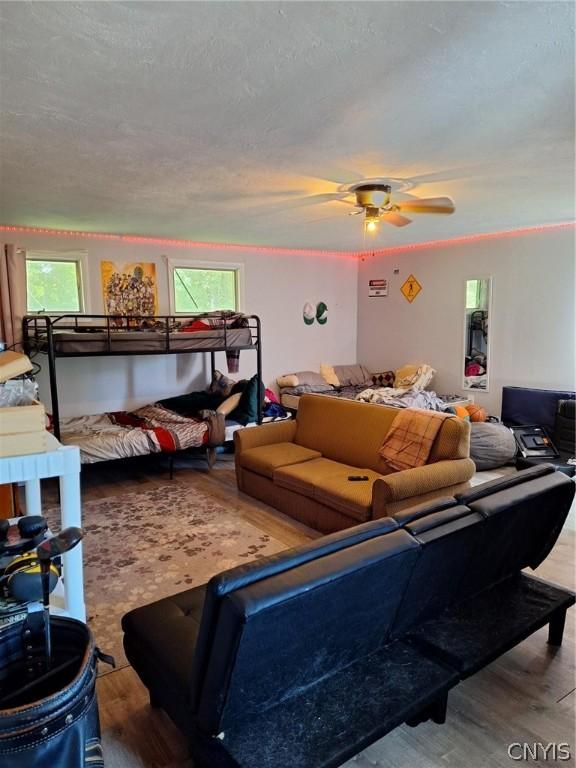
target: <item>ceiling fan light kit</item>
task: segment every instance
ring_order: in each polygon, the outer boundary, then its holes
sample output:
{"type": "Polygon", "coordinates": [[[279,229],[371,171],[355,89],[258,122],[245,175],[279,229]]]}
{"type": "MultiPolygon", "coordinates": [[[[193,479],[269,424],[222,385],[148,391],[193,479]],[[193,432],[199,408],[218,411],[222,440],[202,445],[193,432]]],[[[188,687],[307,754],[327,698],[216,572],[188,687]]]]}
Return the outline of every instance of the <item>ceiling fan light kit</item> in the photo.
{"type": "Polygon", "coordinates": [[[426,198],[412,198],[407,200],[395,202],[392,201],[392,186],[384,180],[376,181],[357,182],[343,189],[349,196],[354,195],[356,203],[352,203],[358,210],[351,213],[351,215],[365,213],[364,228],[366,232],[373,234],[377,232],[382,221],[397,227],[404,227],[413,221],[403,213],[419,214],[421,213],[450,214],[456,210],[453,202],[449,197],[426,198]]]}

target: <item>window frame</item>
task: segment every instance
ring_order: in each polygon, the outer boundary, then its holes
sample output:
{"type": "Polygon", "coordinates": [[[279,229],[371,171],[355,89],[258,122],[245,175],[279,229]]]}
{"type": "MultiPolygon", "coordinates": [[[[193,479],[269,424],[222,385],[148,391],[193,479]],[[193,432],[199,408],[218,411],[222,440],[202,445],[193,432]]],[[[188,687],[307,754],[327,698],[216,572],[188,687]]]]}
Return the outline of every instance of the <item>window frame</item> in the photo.
{"type": "Polygon", "coordinates": [[[235,276],[236,309],[231,311],[244,312],[244,264],[236,262],[204,261],[200,261],[180,260],[176,261],[168,260],[169,272],[169,289],[170,311],[173,316],[189,316],[197,314],[206,314],[207,311],[198,310],[188,311],[178,311],[176,308],[175,285],[175,270],[180,269],[185,269],[207,271],[216,271],[220,272],[225,271],[233,272],[235,276]]]}
{"type": "Polygon", "coordinates": [[[36,249],[25,251],[25,262],[36,261],[62,263],[72,262],[76,263],[76,276],[79,304],[79,310],[63,310],[33,311],[28,308],[28,290],[26,300],[26,313],[32,315],[37,314],[55,317],[66,315],[84,315],[90,310],[87,299],[90,295],[88,280],[88,271],[86,262],[88,253],[84,250],[49,250],[36,249]]]}

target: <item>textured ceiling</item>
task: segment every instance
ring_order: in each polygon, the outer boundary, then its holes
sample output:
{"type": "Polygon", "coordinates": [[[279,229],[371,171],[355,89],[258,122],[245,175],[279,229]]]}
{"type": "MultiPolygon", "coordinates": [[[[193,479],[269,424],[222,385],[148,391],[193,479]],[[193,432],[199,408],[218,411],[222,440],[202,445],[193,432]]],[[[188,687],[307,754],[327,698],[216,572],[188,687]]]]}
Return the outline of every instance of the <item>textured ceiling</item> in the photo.
{"type": "Polygon", "coordinates": [[[419,196],[451,195],[458,208],[453,216],[419,216],[404,230],[384,225],[374,245],[378,247],[568,220],[574,214],[574,4],[555,2],[403,2],[165,2],[1,3],[1,220],[5,223],[108,232],[161,235],[211,241],[357,250],[363,246],[361,217],[349,218],[347,206],[337,202],[311,203],[310,197],[334,192],[339,184],[377,175],[405,179],[408,193],[419,196]]]}

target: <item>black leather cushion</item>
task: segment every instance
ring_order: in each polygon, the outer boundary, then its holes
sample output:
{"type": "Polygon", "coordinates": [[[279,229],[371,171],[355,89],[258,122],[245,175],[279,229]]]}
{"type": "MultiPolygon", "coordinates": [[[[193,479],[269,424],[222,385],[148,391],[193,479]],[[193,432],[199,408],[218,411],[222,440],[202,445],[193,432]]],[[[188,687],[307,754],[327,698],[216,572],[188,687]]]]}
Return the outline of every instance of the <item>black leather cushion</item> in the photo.
{"type": "Polygon", "coordinates": [[[456,506],[416,520],[406,526],[405,530],[415,537],[421,548],[395,622],[392,636],[399,637],[420,622],[439,613],[458,599],[473,556],[481,545],[485,518],[463,506],[456,506]]]}
{"type": "Polygon", "coordinates": [[[574,605],[573,593],[524,574],[517,574],[477,596],[457,605],[434,618],[418,626],[410,635],[418,647],[459,672],[463,678],[473,674],[547,623],[554,611],[574,605]]]}
{"type": "Polygon", "coordinates": [[[307,687],[290,698],[243,723],[239,728],[228,727],[220,740],[211,740],[226,749],[234,762],[220,762],[214,754],[206,755],[193,742],[193,753],[199,764],[213,768],[324,768],[342,765],[362,749],[420,711],[435,698],[454,685],[459,678],[455,672],[420,653],[412,645],[396,642],[359,659],[336,674],[322,678],[316,685],[307,687]]]}
{"type": "Polygon", "coordinates": [[[198,725],[207,733],[217,733],[270,707],[385,644],[419,549],[417,542],[405,531],[395,530],[386,535],[373,538],[253,583],[226,596],[222,601],[198,711],[198,725]]]}
{"type": "Polygon", "coordinates": [[[204,601],[206,585],[202,585],[131,611],[123,617],[124,645],[127,657],[145,683],[161,700],[163,706],[176,721],[182,708],[187,706],[193,668],[193,659],[204,601]]]}
{"type": "Polygon", "coordinates": [[[304,545],[284,551],[272,556],[230,569],[214,576],[207,585],[205,602],[194,660],[194,673],[192,677],[191,702],[193,709],[197,709],[206,667],[208,663],[216,626],[218,619],[221,599],[233,591],[265,578],[278,574],[360,542],[381,536],[398,527],[396,522],[390,518],[379,519],[325,536],[304,545]]]}
{"type": "Polygon", "coordinates": [[[563,459],[573,458],[576,454],[576,400],[561,400],[558,404],[553,438],[555,444],[563,459]]]}
{"type": "Polygon", "coordinates": [[[557,538],[568,514],[575,492],[574,483],[561,473],[548,471],[540,474],[541,466],[519,473],[531,478],[526,482],[509,486],[485,496],[469,504],[471,510],[482,515],[485,519],[482,547],[477,553],[470,570],[470,580],[466,587],[466,592],[473,593],[486,588],[521,569],[528,567],[536,568],[549,553],[557,538]]]}
{"type": "Polygon", "coordinates": [[[543,464],[551,464],[555,469],[557,471],[561,472],[569,477],[574,477],[576,474],[576,465],[566,464],[562,458],[555,459],[545,458],[547,459],[529,458],[524,458],[520,456],[516,458],[515,465],[518,470],[522,470],[543,464]]]}
{"type": "Polygon", "coordinates": [[[401,510],[393,514],[393,519],[397,522],[399,526],[404,526],[409,523],[420,518],[430,515],[438,511],[450,508],[456,506],[458,503],[454,497],[442,497],[401,510]]]}
{"type": "Polygon", "coordinates": [[[469,505],[473,502],[500,491],[517,486],[543,476],[555,472],[554,467],[550,464],[543,464],[481,484],[464,492],[456,494],[455,497],[459,504],[469,505]]]}

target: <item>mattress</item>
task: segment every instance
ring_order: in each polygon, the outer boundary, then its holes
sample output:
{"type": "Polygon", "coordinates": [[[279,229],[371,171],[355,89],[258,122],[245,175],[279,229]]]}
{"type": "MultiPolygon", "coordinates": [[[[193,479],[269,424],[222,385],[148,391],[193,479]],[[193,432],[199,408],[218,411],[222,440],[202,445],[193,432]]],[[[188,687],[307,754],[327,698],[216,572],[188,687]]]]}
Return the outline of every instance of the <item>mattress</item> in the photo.
{"type": "MultiPolygon", "coordinates": [[[[398,408],[410,407],[431,410],[443,411],[450,402],[445,402],[434,392],[426,390],[415,393],[408,391],[401,392],[387,387],[372,389],[366,389],[362,387],[348,387],[332,392],[313,393],[322,396],[353,400],[357,402],[368,402],[398,408]]],[[[280,399],[282,405],[293,410],[298,410],[298,402],[301,396],[289,394],[281,394],[280,399]]]]}
{"type": "MultiPolygon", "coordinates": [[[[357,395],[361,392],[365,390],[365,386],[350,386],[340,388],[342,389],[325,392],[320,392],[316,393],[312,392],[309,394],[316,394],[324,396],[335,397],[342,399],[346,399],[355,400],[357,395]]],[[[302,395],[298,395],[285,393],[281,393],[280,398],[281,404],[286,408],[297,411],[299,400],[302,395]]]]}
{"type": "MultiPolygon", "coordinates": [[[[79,447],[82,464],[90,464],[117,459],[135,457],[167,451],[161,431],[128,426],[118,423],[108,414],[62,418],[60,422],[61,430],[60,443],[79,447]]],[[[162,409],[170,414],[169,421],[161,421],[158,406],[147,406],[133,413],[143,417],[148,417],[149,421],[160,427],[165,431],[169,428],[172,438],[177,440],[176,449],[182,450],[204,446],[208,439],[209,422],[188,418],[162,409]]],[[[233,441],[234,432],[245,427],[233,420],[225,420],[225,442],[233,441]]],[[[263,423],[291,419],[289,414],[284,418],[263,417],[263,423]]],[[[255,422],[246,426],[256,426],[255,422]]]]}
{"type": "Polygon", "coordinates": [[[281,404],[286,408],[293,410],[297,410],[300,397],[301,396],[289,394],[282,394],[280,397],[281,404]]]}
{"type": "MultiPolygon", "coordinates": [[[[56,354],[76,354],[74,355],[105,353],[111,352],[124,353],[136,352],[141,354],[165,352],[167,347],[167,334],[159,331],[112,331],[109,338],[107,331],[87,332],[59,331],[55,330],[53,335],[56,354]]],[[[250,328],[213,328],[209,330],[189,332],[173,332],[168,335],[169,349],[173,351],[195,351],[219,348],[225,349],[248,347],[253,345],[252,332],[250,328]]]]}

